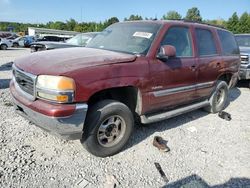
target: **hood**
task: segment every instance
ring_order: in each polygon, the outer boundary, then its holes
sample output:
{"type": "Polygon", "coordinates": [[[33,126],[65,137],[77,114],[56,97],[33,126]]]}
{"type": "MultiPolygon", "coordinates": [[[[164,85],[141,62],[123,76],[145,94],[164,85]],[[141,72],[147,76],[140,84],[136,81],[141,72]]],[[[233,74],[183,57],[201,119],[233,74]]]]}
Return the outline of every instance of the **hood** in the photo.
{"type": "Polygon", "coordinates": [[[240,47],[240,51],[241,53],[245,53],[250,54],[250,47],[240,47]]]}
{"type": "Polygon", "coordinates": [[[17,67],[26,72],[36,75],[46,74],[51,75],[62,75],[72,71],[81,69],[89,67],[105,65],[118,63],[131,62],[136,59],[136,55],[122,53],[105,50],[89,48],[67,48],[61,49],[56,50],[46,51],[35,53],[18,59],[14,62],[17,67]]]}

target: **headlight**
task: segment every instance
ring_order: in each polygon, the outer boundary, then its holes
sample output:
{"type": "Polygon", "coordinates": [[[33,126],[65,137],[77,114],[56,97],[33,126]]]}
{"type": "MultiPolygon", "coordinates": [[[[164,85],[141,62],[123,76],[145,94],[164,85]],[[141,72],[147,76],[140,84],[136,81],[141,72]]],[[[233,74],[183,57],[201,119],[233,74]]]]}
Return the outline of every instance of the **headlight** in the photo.
{"type": "Polygon", "coordinates": [[[61,76],[39,75],[41,76],[38,76],[36,85],[37,91],[37,97],[61,103],[64,103],[73,102],[74,93],[75,89],[75,83],[73,79],[67,77],[61,76]]]}

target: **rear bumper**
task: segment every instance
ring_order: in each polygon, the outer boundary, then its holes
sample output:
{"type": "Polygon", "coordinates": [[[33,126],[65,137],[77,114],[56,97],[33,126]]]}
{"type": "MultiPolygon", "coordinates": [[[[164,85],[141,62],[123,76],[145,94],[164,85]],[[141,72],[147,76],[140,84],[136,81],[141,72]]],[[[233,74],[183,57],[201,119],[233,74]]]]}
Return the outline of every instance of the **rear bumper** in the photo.
{"type": "Polygon", "coordinates": [[[30,101],[24,98],[21,94],[17,92],[13,83],[10,83],[10,90],[12,95],[13,103],[18,114],[29,120],[39,127],[46,131],[63,138],[69,140],[81,139],[82,137],[83,129],[86,116],[87,115],[88,105],[84,103],[81,103],[72,105],[62,104],[58,105],[58,104],[52,105],[54,104],[49,104],[40,100],[34,101],[30,101]],[[48,114],[45,113],[44,110],[47,110],[48,114]],[[68,109],[71,108],[71,110],[68,109]]]}

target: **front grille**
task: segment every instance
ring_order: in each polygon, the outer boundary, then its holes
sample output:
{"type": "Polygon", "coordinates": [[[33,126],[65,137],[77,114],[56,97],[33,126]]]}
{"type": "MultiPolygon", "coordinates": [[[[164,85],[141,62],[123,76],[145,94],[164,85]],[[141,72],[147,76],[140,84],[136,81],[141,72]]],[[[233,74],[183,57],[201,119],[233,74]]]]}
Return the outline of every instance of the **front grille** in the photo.
{"type": "Polygon", "coordinates": [[[34,96],[34,79],[30,76],[24,72],[17,69],[13,69],[13,74],[15,78],[15,80],[19,87],[25,92],[33,96],[34,96]]]}
{"type": "Polygon", "coordinates": [[[241,63],[244,64],[248,64],[249,62],[249,56],[247,55],[241,55],[241,63]]]}

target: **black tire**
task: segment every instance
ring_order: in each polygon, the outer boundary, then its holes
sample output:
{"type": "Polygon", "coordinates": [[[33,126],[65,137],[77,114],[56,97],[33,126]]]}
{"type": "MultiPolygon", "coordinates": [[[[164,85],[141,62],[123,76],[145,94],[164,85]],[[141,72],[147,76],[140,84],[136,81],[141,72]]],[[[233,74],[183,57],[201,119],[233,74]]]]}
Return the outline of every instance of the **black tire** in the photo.
{"type": "Polygon", "coordinates": [[[216,86],[209,100],[210,105],[204,108],[207,112],[213,113],[217,113],[225,109],[227,103],[228,95],[228,86],[226,82],[221,80],[218,80],[216,86]]]}
{"type": "Polygon", "coordinates": [[[19,46],[19,44],[17,43],[13,43],[13,47],[16,48],[20,47],[19,46]]]}
{"type": "Polygon", "coordinates": [[[45,50],[42,48],[37,48],[36,50],[37,52],[45,50]]]}
{"type": "Polygon", "coordinates": [[[94,105],[89,109],[85,123],[83,136],[81,140],[82,145],[92,154],[99,157],[105,157],[113,155],[121,151],[127,142],[129,138],[132,133],[134,126],[134,120],[133,115],[129,108],[124,104],[114,100],[103,100],[94,105]],[[113,139],[113,143],[111,140],[110,144],[107,138],[105,141],[107,134],[109,139],[113,139]],[[110,125],[110,119],[114,119],[114,123],[110,125]],[[113,130],[115,130],[115,134],[118,136],[113,136],[113,130]],[[106,122],[106,125],[105,132],[103,127],[106,122]],[[105,136],[105,138],[101,139],[102,136],[105,136]],[[120,132],[120,134],[116,132],[120,132]]]}
{"type": "Polygon", "coordinates": [[[6,44],[2,44],[1,46],[1,50],[7,50],[8,46],[6,44]]]}

